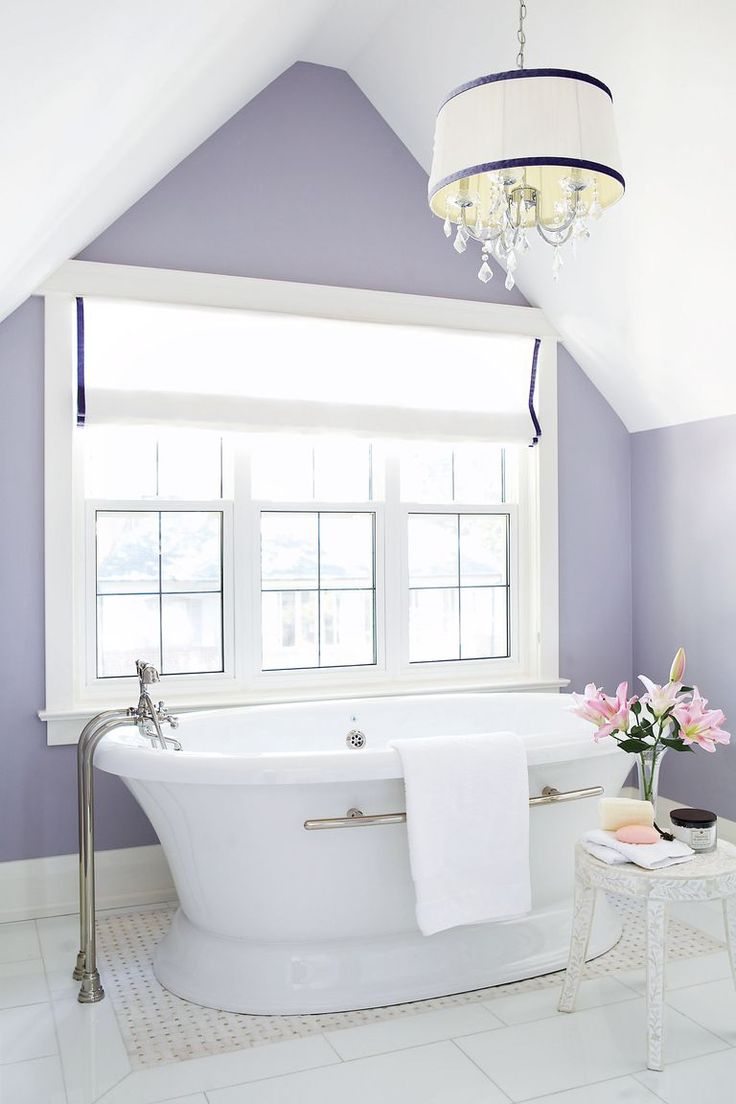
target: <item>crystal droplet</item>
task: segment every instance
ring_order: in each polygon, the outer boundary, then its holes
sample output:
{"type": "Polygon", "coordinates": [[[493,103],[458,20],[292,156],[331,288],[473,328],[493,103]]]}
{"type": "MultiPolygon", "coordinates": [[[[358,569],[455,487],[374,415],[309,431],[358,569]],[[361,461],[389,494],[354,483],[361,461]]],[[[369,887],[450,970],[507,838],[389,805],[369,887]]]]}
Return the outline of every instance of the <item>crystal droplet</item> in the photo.
{"type": "Polygon", "coordinates": [[[493,271],[488,263],[487,259],[484,259],[478,273],[478,279],[485,283],[489,282],[493,277],[493,271]]]}
{"type": "Polygon", "coordinates": [[[559,247],[555,247],[552,262],[552,272],[553,278],[556,282],[559,276],[559,273],[563,263],[562,255],[559,247]]]}
{"type": "Polygon", "coordinates": [[[526,233],[522,233],[518,245],[518,247],[521,253],[525,254],[530,248],[528,239],[526,233]]]}
{"type": "Polygon", "coordinates": [[[512,290],[515,284],[513,273],[510,271],[508,271],[506,276],[505,283],[505,287],[508,291],[512,290]]]}
{"type": "Polygon", "coordinates": [[[464,234],[461,226],[458,230],[453,244],[456,251],[461,254],[467,249],[467,240],[464,234]]]}
{"type": "Polygon", "coordinates": [[[603,211],[603,209],[596,193],[591,204],[590,205],[588,213],[592,219],[597,220],[601,218],[603,211]]]}
{"type": "Polygon", "coordinates": [[[510,250],[507,255],[506,260],[506,264],[509,271],[513,272],[517,267],[518,261],[515,252],[512,250],[510,250]]]}
{"type": "Polygon", "coordinates": [[[443,227],[445,236],[448,238],[452,235],[452,225],[450,221],[449,216],[447,216],[444,221],[443,227]]]}

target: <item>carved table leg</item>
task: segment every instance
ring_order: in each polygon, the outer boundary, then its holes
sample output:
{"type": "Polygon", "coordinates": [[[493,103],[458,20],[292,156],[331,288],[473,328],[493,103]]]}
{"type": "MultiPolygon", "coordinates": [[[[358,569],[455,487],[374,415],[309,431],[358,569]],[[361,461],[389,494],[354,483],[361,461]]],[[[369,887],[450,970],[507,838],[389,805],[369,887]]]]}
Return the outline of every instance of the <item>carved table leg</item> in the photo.
{"type": "Polygon", "coordinates": [[[558,1008],[562,1012],[573,1012],[578,989],[585,965],[594,912],[596,890],[579,876],[579,872],[576,876],[574,899],[573,920],[569,957],[558,1008]]]}
{"type": "Polygon", "coordinates": [[[647,1022],[648,1054],[647,1067],[652,1070],[662,1070],[664,986],[667,914],[665,902],[649,899],[646,908],[647,946],[647,1022]]]}
{"type": "Polygon", "coordinates": [[[726,937],[733,979],[736,985],[736,896],[731,895],[723,899],[723,907],[726,937]]]}

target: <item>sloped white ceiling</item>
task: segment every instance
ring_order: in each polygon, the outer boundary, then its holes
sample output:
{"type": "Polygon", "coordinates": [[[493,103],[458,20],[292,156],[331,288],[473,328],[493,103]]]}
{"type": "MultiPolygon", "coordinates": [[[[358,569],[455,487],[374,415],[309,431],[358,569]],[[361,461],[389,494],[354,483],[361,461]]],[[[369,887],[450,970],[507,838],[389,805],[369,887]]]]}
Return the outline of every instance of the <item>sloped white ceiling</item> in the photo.
{"type": "MultiPolygon", "coordinates": [[[[0,5],[0,121],[4,154],[0,190],[0,315],[7,313],[63,261],[73,255],[280,72],[299,59],[345,68],[424,167],[429,168],[435,108],[448,88],[482,73],[514,67],[517,9],[511,0],[329,0],[130,0],[124,5],[79,0],[0,5]]],[[[632,431],[736,412],[736,373],[732,371],[731,267],[736,245],[736,218],[730,193],[736,161],[733,125],[736,91],[730,53],[736,34],[736,4],[722,0],[527,0],[527,64],[577,68],[597,75],[612,86],[628,193],[595,227],[593,239],[566,263],[558,285],[551,281],[548,251],[539,244],[517,275],[527,299],[543,308],[585,370],[632,431]]],[[[447,264],[476,264],[476,257],[456,257],[450,248],[447,264]]]]}

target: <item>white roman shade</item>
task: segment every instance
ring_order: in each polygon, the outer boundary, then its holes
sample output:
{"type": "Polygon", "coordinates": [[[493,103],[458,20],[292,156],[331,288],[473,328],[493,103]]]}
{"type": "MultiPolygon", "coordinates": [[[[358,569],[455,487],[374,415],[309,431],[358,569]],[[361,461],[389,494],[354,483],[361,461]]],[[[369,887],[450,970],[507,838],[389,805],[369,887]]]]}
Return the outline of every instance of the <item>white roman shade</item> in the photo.
{"type": "Polygon", "coordinates": [[[532,406],[538,342],[529,337],[492,335],[476,331],[350,321],[272,313],[93,298],[78,302],[79,423],[164,424],[225,430],[347,433],[373,437],[531,442],[540,434],[532,406]]]}

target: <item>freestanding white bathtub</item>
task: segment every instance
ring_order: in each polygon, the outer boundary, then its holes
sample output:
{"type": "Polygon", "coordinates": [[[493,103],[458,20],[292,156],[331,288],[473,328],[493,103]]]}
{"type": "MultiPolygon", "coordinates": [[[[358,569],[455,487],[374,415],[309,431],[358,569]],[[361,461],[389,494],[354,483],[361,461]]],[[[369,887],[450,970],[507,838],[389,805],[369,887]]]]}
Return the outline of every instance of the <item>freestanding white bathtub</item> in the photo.
{"type": "MultiPolygon", "coordinates": [[[[355,826],[330,830],[305,830],[305,821],[345,817],[350,809],[369,815],[402,812],[405,808],[400,758],[386,743],[397,737],[514,731],[522,735],[527,745],[531,794],[602,786],[608,796],[619,793],[630,764],[612,741],[594,744],[590,726],[570,714],[570,697],[554,694],[457,694],[240,708],[183,715],[176,734],[184,748],[178,752],[155,749],[133,729],[123,727],[102,739],[95,764],[123,779],[150,818],[167,856],[181,903],[170,930],[155,951],[155,973],[166,988],[190,1001],[220,1009],[261,1014],[313,1013],[371,1007],[471,990],[560,969],[566,959],[571,916],[574,840],[597,820],[597,798],[532,807],[530,839],[533,911],[524,919],[464,927],[423,938],[416,926],[406,827],[403,823],[355,826]],[[354,729],[365,735],[365,747],[348,746],[345,739],[354,729]]],[[[605,903],[598,910],[590,954],[600,954],[616,942],[621,927],[605,903]]],[[[504,823],[498,822],[499,846],[503,843],[504,823]]],[[[490,795],[487,816],[495,816],[490,795]]]]}

